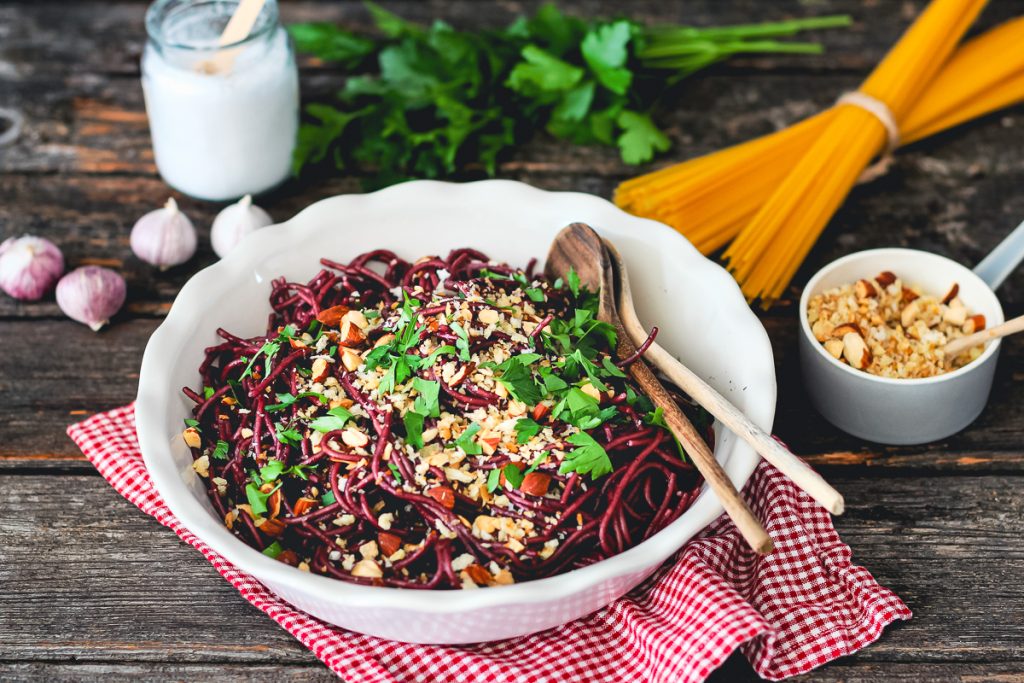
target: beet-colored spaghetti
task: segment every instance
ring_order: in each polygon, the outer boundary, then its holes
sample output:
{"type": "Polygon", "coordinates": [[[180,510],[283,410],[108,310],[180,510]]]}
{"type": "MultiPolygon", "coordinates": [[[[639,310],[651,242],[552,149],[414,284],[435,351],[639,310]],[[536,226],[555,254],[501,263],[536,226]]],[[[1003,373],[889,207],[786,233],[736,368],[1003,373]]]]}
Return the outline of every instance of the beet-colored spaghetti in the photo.
{"type": "Polygon", "coordinates": [[[206,350],[199,390],[183,389],[196,406],[183,434],[217,512],[236,536],[270,556],[305,570],[357,583],[412,588],[473,588],[549,576],[619,553],[656,533],[678,517],[696,497],[698,479],[652,405],[627,379],[626,366],[637,359],[615,360],[615,329],[595,319],[596,296],[581,289],[574,275],[556,282],[498,263],[471,249],[458,249],[445,258],[431,257],[410,263],[385,250],[364,254],[345,264],[323,259],[323,269],[307,284],[273,281],[268,335],[246,339],[218,329],[222,342],[206,350]]]}

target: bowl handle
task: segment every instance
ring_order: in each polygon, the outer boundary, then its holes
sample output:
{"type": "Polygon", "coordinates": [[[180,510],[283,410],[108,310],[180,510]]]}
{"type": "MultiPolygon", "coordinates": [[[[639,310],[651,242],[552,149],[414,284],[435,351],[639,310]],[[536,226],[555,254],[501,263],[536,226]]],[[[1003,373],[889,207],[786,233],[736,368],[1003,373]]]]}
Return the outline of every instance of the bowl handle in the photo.
{"type": "Polygon", "coordinates": [[[974,272],[994,290],[998,288],[1003,282],[1016,268],[1024,258],[1024,221],[1014,230],[974,268],[974,272]]]}

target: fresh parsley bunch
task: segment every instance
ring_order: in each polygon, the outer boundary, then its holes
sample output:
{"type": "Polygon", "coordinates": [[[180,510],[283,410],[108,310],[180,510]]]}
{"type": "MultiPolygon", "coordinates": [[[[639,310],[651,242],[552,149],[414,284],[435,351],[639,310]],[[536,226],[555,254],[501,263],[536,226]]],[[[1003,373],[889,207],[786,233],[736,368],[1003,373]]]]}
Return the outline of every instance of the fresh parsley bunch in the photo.
{"type": "Polygon", "coordinates": [[[574,143],[616,145],[625,163],[640,164],[669,149],[670,140],[651,119],[650,109],[678,79],[738,52],[819,53],[820,44],[773,41],[803,30],[848,25],[850,18],[842,16],[717,28],[668,27],[648,29],[628,19],[589,22],[564,15],[553,5],[545,5],[531,18],[521,17],[506,29],[462,32],[439,20],[428,27],[412,24],[373,4],[367,3],[381,36],[360,36],[328,23],[294,24],[288,27],[299,51],[348,68],[353,72],[331,103],[312,103],[306,109],[309,120],[301,126],[293,163],[295,173],[312,164],[328,162],[340,169],[368,169],[377,173],[373,184],[384,185],[412,177],[443,178],[463,170],[495,174],[499,156],[540,130],[574,143]]]}

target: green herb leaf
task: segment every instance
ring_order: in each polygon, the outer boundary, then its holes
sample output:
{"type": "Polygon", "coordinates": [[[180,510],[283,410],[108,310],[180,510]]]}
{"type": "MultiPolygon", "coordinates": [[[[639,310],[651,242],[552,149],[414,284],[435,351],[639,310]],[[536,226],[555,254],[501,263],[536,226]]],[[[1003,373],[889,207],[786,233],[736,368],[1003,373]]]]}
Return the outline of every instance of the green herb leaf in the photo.
{"type": "Polygon", "coordinates": [[[559,470],[560,475],[575,472],[584,475],[590,475],[593,480],[612,472],[613,468],[610,458],[604,449],[595,439],[585,432],[580,432],[570,436],[566,441],[578,447],[566,454],[559,470]]]}
{"type": "Polygon", "coordinates": [[[403,420],[406,432],[406,442],[413,446],[414,448],[419,449],[423,448],[424,443],[422,437],[424,419],[424,415],[410,410],[405,413],[403,420]]]}
{"type": "Polygon", "coordinates": [[[607,374],[614,377],[623,378],[627,377],[626,373],[620,368],[614,364],[610,357],[606,356],[602,359],[602,366],[607,374]]]}
{"type": "Polygon", "coordinates": [[[230,446],[225,440],[217,440],[215,447],[211,454],[214,459],[219,460],[227,460],[227,458],[230,446]]]}
{"type": "Polygon", "coordinates": [[[345,66],[354,66],[374,51],[375,41],[357,36],[329,23],[298,23],[287,27],[298,51],[312,54],[324,61],[340,63],[345,66]]]}
{"type": "Polygon", "coordinates": [[[413,380],[413,387],[419,394],[414,403],[413,410],[423,416],[437,417],[440,415],[439,408],[439,399],[440,385],[438,381],[426,380],[416,376],[413,380]]]}
{"type": "Polygon", "coordinates": [[[494,468],[488,473],[487,482],[487,488],[489,492],[493,492],[497,490],[500,485],[500,480],[502,472],[500,468],[494,468]]]}
{"type": "Polygon", "coordinates": [[[550,454],[550,451],[543,451],[534,461],[527,469],[524,473],[524,476],[531,473],[535,471],[546,461],[550,454]]]}
{"type": "Polygon", "coordinates": [[[627,47],[634,30],[633,24],[625,19],[613,23],[597,27],[588,32],[581,44],[582,55],[600,83],[618,95],[625,95],[632,82],[632,73],[624,67],[628,57],[627,47]]]}
{"type": "Polygon", "coordinates": [[[326,491],[321,497],[321,501],[324,506],[329,505],[335,503],[336,499],[333,491],[326,491]]]}
{"type": "Polygon", "coordinates": [[[466,329],[457,322],[451,322],[449,326],[456,334],[458,338],[456,342],[456,346],[459,352],[459,358],[464,361],[469,361],[471,357],[470,354],[468,333],[466,329]]]}
{"type": "Polygon", "coordinates": [[[521,50],[523,60],[513,68],[506,83],[510,89],[535,98],[538,94],[567,91],[577,84],[583,78],[583,70],[564,61],[535,45],[528,45],[521,50]]]}
{"type": "Polygon", "coordinates": [[[396,481],[400,484],[403,482],[403,478],[399,469],[397,465],[392,462],[388,462],[387,465],[392,474],[396,481]]]}
{"type": "Polygon", "coordinates": [[[518,489],[522,483],[525,475],[518,468],[515,464],[509,463],[503,469],[506,481],[511,484],[513,488],[518,489]]]}
{"type": "Polygon", "coordinates": [[[194,419],[184,419],[184,423],[187,427],[194,428],[198,428],[200,423],[194,419]]]}
{"type": "Polygon", "coordinates": [[[663,152],[668,150],[671,144],[668,138],[653,122],[647,114],[629,110],[623,110],[615,121],[623,129],[623,133],[618,137],[617,142],[623,161],[630,164],[639,164],[649,162],[654,156],[655,152],[663,152]]]}
{"type": "Polygon", "coordinates": [[[530,300],[540,303],[545,301],[546,299],[544,292],[540,289],[531,287],[524,290],[524,292],[530,300]]]}
{"type": "Polygon", "coordinates": [[[248,483],[245,490],[248,502],[254,515],[264,515],[268,510],[266,502],[271,495],[280,488],[280,484],[268,493],[262,493],[256,484],[252,483],[248,483]]]}
{"type": "Polygon", "coordinates": [[[456,439],[455,444],[460,448],[468,455],[478,455],[482,453],[482,448],[479,443],[475,442],[473,438],[480,430],[480,424],[473,423],[456,439]]]}
{"type": "Polygon", "coordinates": [[[574,297],[579,297],[580,289],[581,282],[579,277],[574,268],[570,267],[568,274],[567,272],[566,280],[569,288],[574,297]]]}
{"type": "Polygon", "coordinates": [[[517,444],[526,444],[544,428],[532,419],[527,417],[523,417],[518,420],[514,427],[517,434],[517,444]]]}
{"type": "Polygon", "coordinates": [[[203,387],[203,394],[205,399],[210,399],[214,395],[215,391],[212,387],[203,387]]]}
{"type": "Polygon", "coordinates": [[[273,559],[275,559],[282,553],[284,549],[278,541],[274,541],[265,548],[262,552],[265,555],[273,559]]]}
{"type": "Polygon", "coordinates": [[[341,405],[329,410],[326,415],[317,418],[310,423],[310,427],[319,432],[329,432],[343,429],[348,420],[352,419],[352,413],[341,405]]]}
{"type": "Polygon", "coordinates": [[[275,438],[281,443],[288,445],[296,445],[300,444],[303,438],[303,434],[296,428],[285,428],[280,423],[275,426],[275,438]]]}

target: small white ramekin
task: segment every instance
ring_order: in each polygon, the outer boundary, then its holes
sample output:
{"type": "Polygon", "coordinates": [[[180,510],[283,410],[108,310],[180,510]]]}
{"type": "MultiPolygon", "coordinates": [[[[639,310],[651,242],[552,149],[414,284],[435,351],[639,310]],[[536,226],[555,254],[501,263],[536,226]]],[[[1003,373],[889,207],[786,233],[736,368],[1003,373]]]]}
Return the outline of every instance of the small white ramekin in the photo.
{"type": "Polygon", "coordinates": [[[814,337],[807,316],[807,305],[812,297],[829,289],[864,279],[871,279],[882,271],[891,271],[909,286],[919,286],[926,292],[942,297],[955,282],[959,285],[959,297],[973,314],[984,313],[987,328],[1002,323],[1005,315],[995,293],[976,273],[956,262],[933,253],[901,248],[883,248],[854,253],[833,262],[814,275],[805,287],[800,301],[799,336],[800,357],[804,383],[813,405],[827,420],[844,431],[866,440],[891,445],[921,444],[943,439],[964,429],[980,415],[988,400],[1000,347],[1000,340],[991,341],[978,359],[952,372],[921,379],[896,379],[877,376],[853,368],[833,358],[814,337]]]}

